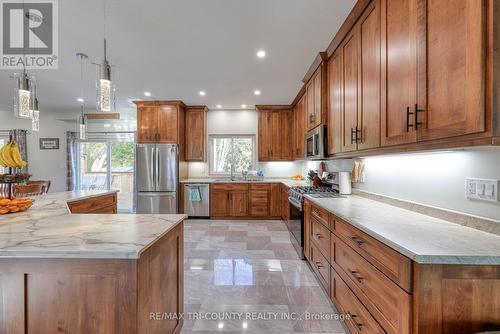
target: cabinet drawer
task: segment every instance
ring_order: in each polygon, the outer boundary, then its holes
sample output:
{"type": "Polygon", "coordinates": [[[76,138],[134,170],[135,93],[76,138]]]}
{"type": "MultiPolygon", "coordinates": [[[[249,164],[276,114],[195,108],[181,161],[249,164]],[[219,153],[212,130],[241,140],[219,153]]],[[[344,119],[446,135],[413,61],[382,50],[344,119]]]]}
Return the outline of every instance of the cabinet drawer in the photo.
{"type": "Polygon", "coordinates": [[[251,203],[260,204],[264,204],[269,205],[269,191],[267,190],[257,190],[251,189],[250,192],[250,201],[251,203]]]}
{"type": "Polygon", "coordinates": [[[89,213],[97,211],[102,208],[116,205],[116,195],[104,195],[106,196],[101,196],[93,198],[77,201],[67,203],[69,208],[72,213],[89,213]]]}
{"type": "Polygon", "coordinates": [[[95,209],[89,211],[86,213],[93,214],[114,214],[118,213],[116,212],[117,210],[115,205],[110,205],[112,206],[108,206],[95,209]]]}
{"type": "Polygon", "coordinates": [[[398,286],[380,271],[337,237],[333,234],[335,251],[334,268],[338,266],[345,276],[345,281],[365,304],[372,314],[385,329],[389,333],[400,334],[409,333],[410,323],[410,318],[411,296],[398,286]]]}
{"type": "Polygon", "coordinates": [[[250,190],[254,190],[269,191],[270,189],[270,184],[250,184],[249,187],[250,190]]]}
{"type": "Polygon", "coordinates": [[[329,259],[330,255],[330,231],[313,216],[312,215],[311,224],[311,232],[310,239],[315,243],[319,250],[325,258],[329,259]]]}
{"type": "Polygon", "coordinates": [[[328,211],[327,211],[322,208],[311,203],[311,216],[315,218],[322,224],[326,227],[329,228],[329,215],[328,211]]]}
{"type": "Polygon", "coordinates": [[[215,183],[217,184],[212,184],[212,189],[215,190],[219,190],[238,191],[247,191],[248,189],[248,184],[242,184],[222,183],[215,183]]]}
{"type": "Polygon", "coordinates": [[[376,267],[383,272],[392,280],[408,292],[411,292],[411,260],[389,247],[351,225],[336,218],[335,219],[334,228],[338,235],[348,244],[352,247],[376,267]]]}
{"type": "Polygon", "coordinates": [[[329,287],[330,277],[330,265],[326,259],[321,253],[314,243],[310,243],[310,263],[312,267],[324,288],[329,292],[330,291],[329,287]]]}
{"type": "Polygon", "coordinates": [[[345,323],[352,333],[382,334],[386,333],[380,326],[368,311],[358,299],[338,274],[332,268],[331,295],[332,299],[336,302],[339,311],[349,316],[349,319],[346,319],[345,323]]]}
{"type": "Polygon", "coordinates": [[[250,207],[250,215],[256,217],[268,217],[270,216],[269,211],[269,206],[266,204],[262,205],[258,204],[260,205],[251,204],[250,207]]]}

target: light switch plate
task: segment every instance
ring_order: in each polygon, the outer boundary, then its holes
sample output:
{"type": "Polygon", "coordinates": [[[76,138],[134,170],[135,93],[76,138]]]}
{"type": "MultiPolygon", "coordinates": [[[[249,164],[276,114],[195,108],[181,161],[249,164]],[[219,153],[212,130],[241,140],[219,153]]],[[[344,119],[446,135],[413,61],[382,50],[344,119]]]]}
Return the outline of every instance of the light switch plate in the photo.
{"type": "Polygon", "coordinates": [[[470,199],[488,201],[494,202],[498,202],[498,192],[499,180],[491,179],[467,178],[465,184],[465,192],[466,198],[470,199]]]}

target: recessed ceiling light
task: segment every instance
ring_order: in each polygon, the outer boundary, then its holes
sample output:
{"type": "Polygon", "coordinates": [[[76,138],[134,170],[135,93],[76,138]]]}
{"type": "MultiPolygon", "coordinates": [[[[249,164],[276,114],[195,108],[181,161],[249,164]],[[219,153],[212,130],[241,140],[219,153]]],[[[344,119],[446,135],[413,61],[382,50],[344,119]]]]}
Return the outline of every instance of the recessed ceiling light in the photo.
{"type": "Polygon", "coordinates": [[[151,95],[151,93],[146,91],[145,93],[144,91],[144,95],[147,97],[150,97],[151,95]]]}
{"type": "Polygon", "coordinates": [[[222,107],[219,103],[216,107],[219,109],[223,108],[222,107]]]}
{"type": "Polygon", "coordinates": [[[266,56],[266,52],[263,50],[259,50],[257,53],[257,57],[260,58],[264,58],[266,56]]]}
{"type": "Polygon", "coordinates": [[[206,94],[206,92],[204,91],[199,91],[199,95],[201,96],[205,96],[206,94]]]}
{"type": "Polygon", "coordinates": [[[254,93],[254,95],[259,96],[257,95],[261,95],[261,91],[259,90],[255,90],[254,93]]]}
{"type": "Polygon", "coordinates": [[[85,102],[84,101],[84,99],[82,98],[77,98],[77,101],[81,103],[85,102]]]}
{"type": "Polygon", "coordinates": [[[246,104],[242,104],[241,107],[242,108],[247,108],[247,105],[246,104]]]}

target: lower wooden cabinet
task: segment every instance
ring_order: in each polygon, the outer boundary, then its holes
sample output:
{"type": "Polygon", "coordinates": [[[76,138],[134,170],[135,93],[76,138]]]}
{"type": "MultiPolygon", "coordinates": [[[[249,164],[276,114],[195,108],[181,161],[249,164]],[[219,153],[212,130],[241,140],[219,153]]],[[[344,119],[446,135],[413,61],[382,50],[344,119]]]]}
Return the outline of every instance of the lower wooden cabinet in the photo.
{"type": "Polygon", "coordinates": [[[282,212],[281,191],[281,187],[279,183],[217,183],[211,185],[211,217],[217,218],[256,219],[280,219],[282,212]]]}
{"type": "Polygon", "coordinates": [[[352,333],[420,334],[475,333],[486,331],[488,324],[500,324],[500,313],[493,311],[497,309],[500,298],[500,266],[476,265],[446,265],[418,264],[331,213],[306,200],[304,206],[304,249],[305,255],[320,283],[328,293],[340,312],[347,315],[346,325],[352,333]]]}
{"type": "Polygon", "coordinates": [[[104,195],[77,201],[69,202],[68,207],[71,213],[76,214],[117,214],[117,194],[112,194],[110,195],[104,195]]]}

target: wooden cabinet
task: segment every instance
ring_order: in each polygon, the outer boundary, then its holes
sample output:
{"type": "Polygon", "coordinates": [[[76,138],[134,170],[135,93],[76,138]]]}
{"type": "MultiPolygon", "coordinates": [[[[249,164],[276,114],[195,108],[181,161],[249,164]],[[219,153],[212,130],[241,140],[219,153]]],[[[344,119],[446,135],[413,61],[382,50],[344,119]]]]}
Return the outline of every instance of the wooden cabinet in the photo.
{"type": "Polygon", "coordinates": [[[288,226],[290,223],[290,204],[288,198],[289,187],[282,185],[281,190],[281,206],[280,204],[281,212],[281,218],[288,226]]]}
{"type": "Polygon", "coordinates": [[[485,131],[486,117],[485,91],[486,73],[486,38],[487,6],[485,0],[467,1],[384,0],[386,13],[383,28],[383,50],[386,76],[383,81],[386,97],[383,102],[382,125],[382,142],[385,146],[440,139],[478,133],[485,131]]]}
{"type": "Polygon", "coordinates": [[[248,216],[249,189],[247,184],[220,183],[211,185],[211,216],[223,218],[232,217],[244,217],[248,216]]]}
{"type": "Polygon", "coordinates": [[[71,213],[76,214],[117,214],[117,194],[109,194],[111,195],[106,195],[70,202],[68,202],[68,207],[71,213]]]}
{"type": "Polygon", "coordinates": [[[380,57],[381,49],[380,45],[381,37],[380,27],[381,17],[379,0],[374,0],[357,23],[351,30],[339,48],[332,56],[328,63],[328,123],[329,127],[328,136],[328,151],[330,155],[341,152],[347,152],[380,147],[380,114],[381,92],[380,88],[381,72],[380,57]]]}
{"type": "Polygon", "coordinates": [[[282,211],[282,188],[281,184],[277,183],[273,183],[275,184],[270,184],[270,217],[281,217],[282,211]]]}
{"type": "Polygon", "coordinates": [[[458,1],[454,0],[426,1],[422,0],[418,9],[419,25],[417,39],[417,67],[418,71],[417,98],[417,107],[409,106],[414,113],[412,130],[417,132],[417,140],[422,141],[452,137],[482,132],[485,130],[485,111],[486,107],[484,86],[486,78],[486,25],[488,20],[486,10],[488,1],[482,0],[466,0],[458,1]]]}
{"type": "Polygon", "coordinates": [[[314,73],[306,85],[306,94],[305,92],[306,100],[306,116],[307,130],[311,130],[321,124],[325,123],[326,93],[326,65],[323,62],[314,73]]]}
{"type": "Polygon", "coordinates": [[[185,117],[185,157],[186,161],[206,161],[206,114],[209,109],[205,106],[201,106],[199,107],[187,107],[185,117]]]}
{"type": "Polygon", "coordinates": [[[293,136],[295,139],[293,145],[294,147],[293,152],[293,156],[294,160],[301,159],[305,159],[305,147],[306,127],[306,123],[307,119],[306,114],[306,95],[304,94],[297,103],[294,107],[293,112],[293,120],[294,132],[293,136]]]}
{"type": "Polygon", "coordinates": [[[251,184],[249,187],[249,204],[250,208],[249,212],[251,216],[258,217],[270,217],[271,201],[271,184],[251,184]]]}
{"type": "Polygon", "coordinates": [[[185,105],[180,101],[136,101],[137,109],[137,143],[174,143],[179,145],[180,160],[184,160],[185,124],[185,105]]]}
{"type": "Polygon", "coordinates": [[[258,136],[259,139],[258,148],[259,161],[288,161],[292,160],[293,115],[291,107],[287,106],[256,106],[259,113],[258,136]]]}

